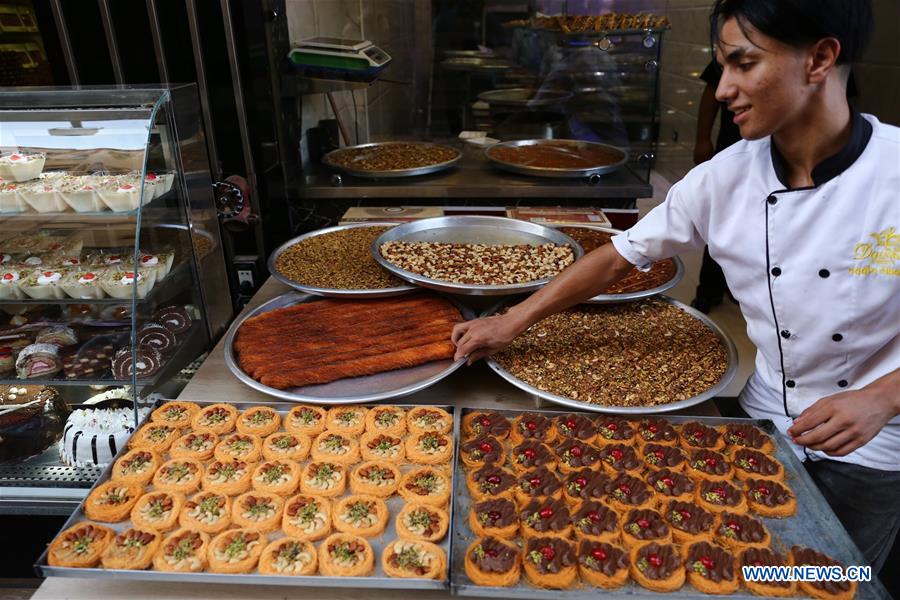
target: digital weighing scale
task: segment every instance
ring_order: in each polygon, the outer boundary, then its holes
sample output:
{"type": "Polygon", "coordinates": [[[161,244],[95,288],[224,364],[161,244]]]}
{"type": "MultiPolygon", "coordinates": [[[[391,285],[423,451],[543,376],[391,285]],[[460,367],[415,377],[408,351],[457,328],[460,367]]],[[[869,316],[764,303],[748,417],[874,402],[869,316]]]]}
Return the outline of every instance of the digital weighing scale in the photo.
{"type": "Polygon", "coordinates": [[[300,45],[289,52],[288,58],[292,66],[308,74],[331,78],[350,79],[369,81],[374,80],[378,75],[392,60],[387,53],[369,41],[324,37],[315,37],[301,41],[300,45]]]}

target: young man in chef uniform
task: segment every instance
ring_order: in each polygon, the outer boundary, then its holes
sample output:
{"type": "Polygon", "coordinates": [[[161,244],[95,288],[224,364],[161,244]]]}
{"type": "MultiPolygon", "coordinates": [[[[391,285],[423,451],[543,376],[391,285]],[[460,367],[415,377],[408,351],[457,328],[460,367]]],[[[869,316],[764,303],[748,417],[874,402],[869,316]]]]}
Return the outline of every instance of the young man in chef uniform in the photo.
{"type": "Polygon", "coordinates": [[[877,574],[900,527],[900,160],[900,130],[850,108],[845,95],[851,61],[860,57],[873,27],[870,0],[716,0],[711,20],[718,59],[724,70],[715,96],[734,113],[743,140],[692,170],[670,190],[666,200],[631,229],[578,261],[544,288],[503,315],[461,324],[452,333],[458,356],[474,361],[501,350],[532,323],[600,293],[636,266],[645,270],[655,261],[708,245],[711,256],[719,263],[746,319],[748,334],[757,347],[756,369],[740,396],[740,406],[754,418],[770,419],[793,441],[792,446],[877,574]]]}

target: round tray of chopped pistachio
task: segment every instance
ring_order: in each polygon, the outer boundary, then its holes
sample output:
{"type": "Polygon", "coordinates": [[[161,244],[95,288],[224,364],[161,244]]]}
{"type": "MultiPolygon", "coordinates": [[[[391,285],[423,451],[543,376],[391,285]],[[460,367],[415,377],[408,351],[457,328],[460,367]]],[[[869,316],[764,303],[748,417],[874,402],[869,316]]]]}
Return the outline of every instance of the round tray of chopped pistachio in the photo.
{"type": "Polygon", "coordinates": [[[297,290],[321,296],[359,298],[376,298],[405,294],[415,290],[416,286],[399,279],[379,265],[372,256],[370,249],[372,242],[396,223],[388,222],[362,222],[342,225],[316,230],[287,241],[273,252],[268,261],[268,269],[275,279],[297,290]]]}

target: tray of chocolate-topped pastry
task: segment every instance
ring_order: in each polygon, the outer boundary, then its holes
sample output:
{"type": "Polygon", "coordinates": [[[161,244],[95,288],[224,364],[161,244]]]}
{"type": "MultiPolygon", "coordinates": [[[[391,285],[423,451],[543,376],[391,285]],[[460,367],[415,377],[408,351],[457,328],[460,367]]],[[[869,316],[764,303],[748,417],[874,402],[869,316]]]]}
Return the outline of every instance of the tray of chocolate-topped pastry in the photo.
{"type": "Polygon", "coordinates": [[[438,590],[448,588],[454,442],[458,437],[458,421],[454,407],[397,405],[319,407],[286,403],[267,405],[171,401],[158,403],[108,465],[82,505],[72,515],[35,566],[44,576],[235,584],[438,590]]]}
{"type": "Polygon", "coordinates": [[[630,417],[569,412],[463,409],[461,419],[456,476],[451,587],[455,595],[477,597],[594,600],[603,592],[629,597],[652,598],[664,593],[689,598],[726,594],[736,598],[795,595],[819,598],[888,598],[881,583],[822,582],[798,584],[748,581],[741,567],[788,565],[850,566],[867,564],[790,447],[770,421],[705,417],[630,417]]]}

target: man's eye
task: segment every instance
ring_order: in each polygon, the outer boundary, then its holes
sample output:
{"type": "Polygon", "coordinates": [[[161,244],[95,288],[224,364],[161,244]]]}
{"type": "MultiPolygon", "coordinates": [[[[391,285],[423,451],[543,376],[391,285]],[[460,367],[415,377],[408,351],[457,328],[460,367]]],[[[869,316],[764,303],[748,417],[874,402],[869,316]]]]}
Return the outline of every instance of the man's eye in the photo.
{"type": "Polygon", "coordinates": [[[754,65],[756,63],[752,62],[746,62],[744,63],[739,63],[738,67],[740,71],[745,72],[749,71],[754,65]]]}

